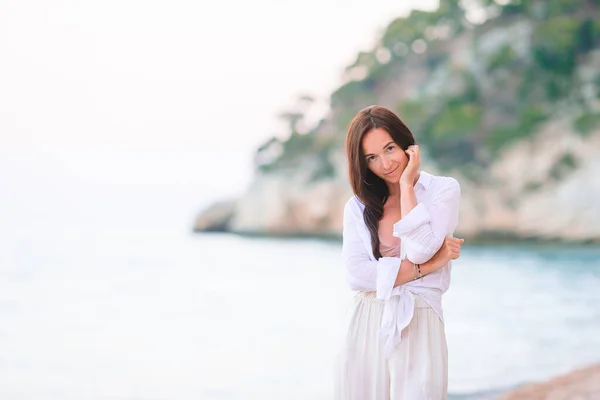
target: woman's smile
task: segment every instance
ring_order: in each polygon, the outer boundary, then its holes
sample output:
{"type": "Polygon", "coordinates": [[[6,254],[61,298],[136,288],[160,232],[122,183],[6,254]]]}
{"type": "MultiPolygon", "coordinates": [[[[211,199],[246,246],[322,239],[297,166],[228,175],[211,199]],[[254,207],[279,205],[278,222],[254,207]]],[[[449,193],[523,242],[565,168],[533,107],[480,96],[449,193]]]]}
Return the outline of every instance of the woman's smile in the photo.
{"type": "Polygon", "coordinates": [[[388,173],[384,173],[385,176],[389,176],[396,172],[399,168],[399,167],[398,165],[395,169],[388,173]]]}

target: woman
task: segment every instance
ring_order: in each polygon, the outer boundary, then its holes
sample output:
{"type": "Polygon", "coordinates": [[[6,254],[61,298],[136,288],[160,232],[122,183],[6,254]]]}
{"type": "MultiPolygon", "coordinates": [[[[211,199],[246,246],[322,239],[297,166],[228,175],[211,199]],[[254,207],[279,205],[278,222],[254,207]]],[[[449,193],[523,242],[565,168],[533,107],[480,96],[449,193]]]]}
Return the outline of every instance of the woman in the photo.
{"type": "Polygon", "coordinates": [[[455,178],[436,176],[420,170],[420,151],[410,130],[397,115],[384,107],[370,106],[360,111],[351,122],[346,139],[350,183],[354,193],[344,208],[342,255],[351,289],[359,291],[352,300],[346,341],[339,358],[335,389],[336,400],[441,400],[447,398],[447,351],[440,296],[449,288],[451,260],[458,258],[463,239],[452,238],[452,234],[457,224],[460,193],[460,186],[455,178]]]}

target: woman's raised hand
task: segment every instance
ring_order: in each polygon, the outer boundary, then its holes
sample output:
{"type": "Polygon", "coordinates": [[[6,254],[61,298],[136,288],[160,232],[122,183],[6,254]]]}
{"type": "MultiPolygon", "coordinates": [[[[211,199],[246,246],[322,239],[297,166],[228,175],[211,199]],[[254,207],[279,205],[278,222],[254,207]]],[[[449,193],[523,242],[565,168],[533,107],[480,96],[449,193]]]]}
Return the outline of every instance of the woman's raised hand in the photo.
{"type": "Polygon", "coordinates": [[[401,175],[399,182],[400,185],[414,185],[418,171],[419,171],[421,161],[420,158],[420,151],[418,145],[411,145],[405,152],[409,160],[407,165],[401,175]]]}

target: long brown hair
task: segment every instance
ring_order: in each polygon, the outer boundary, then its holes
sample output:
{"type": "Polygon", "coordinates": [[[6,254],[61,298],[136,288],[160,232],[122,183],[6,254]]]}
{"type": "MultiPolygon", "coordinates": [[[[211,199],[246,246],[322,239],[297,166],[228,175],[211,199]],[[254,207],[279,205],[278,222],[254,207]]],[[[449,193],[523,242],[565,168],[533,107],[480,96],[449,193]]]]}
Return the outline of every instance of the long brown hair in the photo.
{"type": "Polygon", "coordinates": [[[359,111],[350,124],[346,139],[346,149],[348,164],[349,181],[355,195],[365,206],[363,217],[371,236],[371,243],[374,256],[378,259],[382,257],[379,247],[380,243],[378,235],[378,228],[379,222],[383,215],[383,207],[389,196],[389,190],[384,180],[378,177],[368,169],[362,146],[362,140],[369,131],[376,128],[382,128],[386,130],[397,145],[406,151],[410,145],[414,145],[415,141],[412,133],[405,123],[393,112],[382,106],[372,105],[359,111]]]}

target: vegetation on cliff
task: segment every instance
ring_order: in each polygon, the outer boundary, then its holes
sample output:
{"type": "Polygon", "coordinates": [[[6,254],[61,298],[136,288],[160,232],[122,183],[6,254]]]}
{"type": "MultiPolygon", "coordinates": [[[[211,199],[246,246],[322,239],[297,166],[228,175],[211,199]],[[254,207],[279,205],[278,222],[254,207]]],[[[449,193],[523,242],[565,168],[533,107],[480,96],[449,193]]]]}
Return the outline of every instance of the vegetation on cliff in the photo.
{"type": "MultiPolygon", "coordinates": [[[[305,108],[283,112],[281,116],[289,122],[290,131],[287,140],[271,139],[257,149],[256,166],[262,172],[296,168],[308,157],[319,164],[312,175],[313,180],[326,179],[335,173],[331,151],[342,146],[350,119],[361,108],[371,104],[381,104],[394,110],[408,123],[421,145],[441,168],[459,168],[474,180],[493,160],[496,153],[509,143],[535,133],[540,124],[556,118],[567,118],[575,131],[584,136],[600,124],[600,70],[597,65],[600,42],[600,0],[475,0],[469,1],[441,0],[439,8],[432,12],[416,10],[389,23],[372,50],[358,53],[355,62],[346,68],[346,82],[331,94],[329,115],[307,132],[298,132],[298,122],[303,120],[305,108]],[[407,86],[406,82],[411,75],[415,77],[407,86]]],[[[575,163],[567,157],[556,173],[558,178],[575,167],[575,163]]],[[[310,96],[303,96],[303,108],[311,102],[310,96]]]]}

